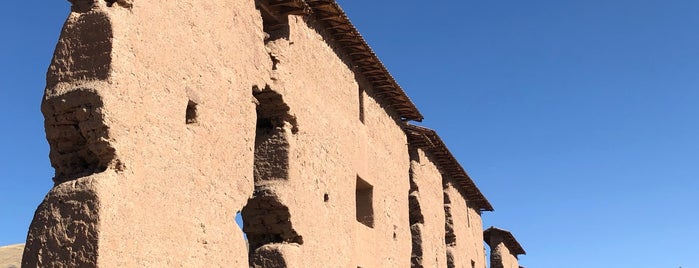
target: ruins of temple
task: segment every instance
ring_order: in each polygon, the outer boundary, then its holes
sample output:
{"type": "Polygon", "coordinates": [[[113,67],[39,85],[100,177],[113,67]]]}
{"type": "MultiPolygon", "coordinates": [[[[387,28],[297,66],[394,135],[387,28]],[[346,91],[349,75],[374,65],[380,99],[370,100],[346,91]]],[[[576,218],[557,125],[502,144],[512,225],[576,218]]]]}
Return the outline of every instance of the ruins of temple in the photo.
{"type": "Polygon", "coordinates": [[[47,74],[42,108],[55,184],[37,209],[27,239],[21,267],[487,267],[481,213],[494,209],[434,130],[410,124],[424,118],[334,0],[247,0],[205,1],[71,0],[72,4],[47,74]],[[233,218],[240,212],[244,223],[242,231],[233,218]]]}

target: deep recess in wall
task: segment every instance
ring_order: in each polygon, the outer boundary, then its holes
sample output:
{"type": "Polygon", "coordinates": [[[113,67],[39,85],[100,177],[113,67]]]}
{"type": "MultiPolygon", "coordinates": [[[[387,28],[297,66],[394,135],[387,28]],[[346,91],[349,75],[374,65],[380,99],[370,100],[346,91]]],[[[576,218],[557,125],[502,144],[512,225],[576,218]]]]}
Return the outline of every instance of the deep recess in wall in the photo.
{"type": "Polygon", "coordinates": [[[51,163],[55,170],[54,180],[56,184],[97,173],[104,172],[110,165],[114,167],[119,162],[116,158],[115,151],[110,142],[109,131],[102,112],[103,105],[101,97],[91,89],[77,89],[62,96],[45,101],[42,108],[45,118],[46,137],[51,149],[50,153],[51,163]]]}
{"type": "Polygon", "coordinates": [[[273,11],[269,4],[270,0],[256,0],[256,7],[260,12],[262,17],[263,23],[263,30],[266,35],[265,38],[265,43],[268,42],[280,39],[289,39],[290,31],[288,20],[288,16],[279,14],[273,11]]]}
{"type": "Polygon", "coordinates": [[[449,197],[447,193],[444,193],[444,199],[445,221],[445,241],[447,246],[456,246],[456,237],[454,231],[454,224],[451,209],[451,202],[449,197]]]}
{"type": "Polygon", "coordinates": [[[359,100],[358,104],[359,112],[359,119],[361,123],[365,123],[365,114],[364,97],[364,93],[365,95],[363,88],[360,87],[358,91],[358,96],[359,100]]]}
{"type": "MultiPolygon", "coordinates": [[[[282,255],[272,252],[275,248],[263,247],[270,244],[289,243],[303,244],[303,239],[293,228],[290,219],[290,213],[288,207],[279,200],[273,188],[269,186],[270,182],[288,180],[289,147],[288,138],[294,128],[293,117],[288,114],[289,108],[284,102],[280,94],[266,87],[265,90],[253,89],[253,95],[258,103],[254,158],[254,174],[255,190],[253,196],[242,210],[242,216],[244,224],[243,230],[247,236],[249,245],[250,265],[254,267],[254,262],[259,261],[261,255],[268,256],[278,256],[282,255]]],[[[275,264],[282,265],[286,262],[282,259],[275,259],[275,264]]]]}
{"type": "MultiPolygon", "coordinates": [[[[422,232],[422,226],[424,223],[424,216],[420,207],[419,194],[419,190],[415,180],[415,174],[411,164],[411,168],[409,169],[410,187],[408,198],[409,208],[409,219],[410,225],[412,246],[411,255],[411,261],[412,267],[422,267],[423,249],[422,245],[423,241],[422,232]]],[[[419,159],[416,149],[411,148],[409,151],[411,160],[420,163],[415,159],[419,159]]]]}
{"type": "Polygon", "coordinates": [[[444,201],[445,219],[445,241],[447,248],[447,253],[446,251],[447,259],[447,267],[450,268],[456,267],[453,251],[449,248],[456,247],[456,236],[454,230],[454,223],[452,214],[451,209],[451,201],[446,191],[448,185],[445,180],[443,183],[445,191],[443,194],[444,201]]]}
{"type": "Polygon", "coordinates": [[[186,124],[190,124],[197,123],[197,116],[198,118],[197,109],[197,103],[196,103],[191,100],[189,100],[186,109],[185,118],[186,116],[186,124]]]}
{"type": "Polygon", "coordinates": [[[356,188],[356,220],[361,223],[369,227],[374,228],[374,220],[373,197],[373,186],[359,177],[357,175],[356,188]]]}

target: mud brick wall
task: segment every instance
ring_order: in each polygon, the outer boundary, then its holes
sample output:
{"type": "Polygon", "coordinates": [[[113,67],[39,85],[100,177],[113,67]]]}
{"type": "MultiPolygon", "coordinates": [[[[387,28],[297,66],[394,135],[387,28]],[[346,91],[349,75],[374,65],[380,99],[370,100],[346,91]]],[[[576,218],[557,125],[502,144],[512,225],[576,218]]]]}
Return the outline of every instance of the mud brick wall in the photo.
{"type": "Polygon", "coordinates": [[[422,120],[420,114],[332,0],[248,0],[210,1],[74,0],[49,68],[42,107],[55,184],[37,210],[28,234],[23,259],[23,267],[202,267],[385,267],[485,267],[480,207],[469,201],[461,186],[444,174],[444,170],[459,170],[470,181],[456,161],[436,161],[430,152],[409,144],[406,129],[408,120],[422,120]],[[245,222],[242,231],[234,221],[238,212],[245,222]]]}

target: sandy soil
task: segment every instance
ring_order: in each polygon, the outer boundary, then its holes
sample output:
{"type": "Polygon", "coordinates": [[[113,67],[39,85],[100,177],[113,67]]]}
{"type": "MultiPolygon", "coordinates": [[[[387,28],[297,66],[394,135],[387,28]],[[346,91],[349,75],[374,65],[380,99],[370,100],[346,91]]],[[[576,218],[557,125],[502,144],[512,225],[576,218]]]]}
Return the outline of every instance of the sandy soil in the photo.
{"type": "Polygon", "coordinates": [[[17,268],[21,266],[21,260],[24,247],[24,244],[19,244],[15,245],[4,246],[0,247],[0,268],[17,268]]]}

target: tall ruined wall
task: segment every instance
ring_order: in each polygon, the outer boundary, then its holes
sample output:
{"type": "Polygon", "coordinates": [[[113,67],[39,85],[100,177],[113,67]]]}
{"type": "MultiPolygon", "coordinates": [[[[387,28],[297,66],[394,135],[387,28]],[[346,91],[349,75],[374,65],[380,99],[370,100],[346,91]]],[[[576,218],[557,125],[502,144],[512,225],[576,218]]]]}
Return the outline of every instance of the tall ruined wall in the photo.
{"type": "MultiPolygon", "coordinates": [[[[42,105],[56,183],[37,210],[29,232],[23,259],[24,267],[81,267],[104,266],[147,267],[191,266],[248,267],[406,267],[412,264],[427,267],[485,267],[482,227],[479,209],[466,200],[462,187],[441,175],[434,159],[421,149],[408,150],[407,139],[400,116],[385,99],[397,93],[373,88],[337,41],[314,15],[300,15],[308,11],[303,1],[269,1],[235,0],[220,2],[183,1],[73,0],[72,12],[66,22],[47,76],[47,85],[42,105]],[[241,210],[250,251],[233,218],[241,210]]],[[[411,118],[422,118],[415,110],[411,118]]]]}
{"type": "Polygon", "coordinates": [[[409,198],[410,202],[411,228],[413,246],[412,249],[412,267],[446,267],[445,220],[445,215],[442,182],[442,176],[438,168],[432,158],[424,150],[420,149],[411,148],[411,165],[410,174],[411,190],[409,198]]]}
{"type": "Polygon", "coordinates": [[[72,12],[66,22],[47,75],[47,85],[42,105],[52,165],[56,168],[55,185],[38,208],[28,234],[23,267],[87,267],[91,266],[130,267],[198,266],[204,263],[211,266],[247,267],[245,241],[233,218],[253,192],[253,152],[255,132],[255,106],[251,88],[268,80],[271,62],[265,50],[261,19],[253,0],[235,0],[219,2],[186,0],[179,1],[73,0],[72,12]]]}
{"type": "Polygon", "coordinates": [[[491,246],[490,258],[491,268],[519,268],[518,259],[513,255],[502,241],[496,238],[491,240],[492,248],[491,246]]]}
{"type": "Polygon", "coordinates": [[[271,80],[260,92],[273,92],[283,100],[284,113],[273,127],[282,141],[276,144],[284,146],[289,159],[277,162],[283,171],[283,179],[261,179],[256,184],[256,197],[251,200],[256,205],[256,200],[271,199],[263,210],[288,211],[288,216],[278,216],[289,224],[269,224],[256,214],[257,206],[243,211],[246,232],[259,233],[266,229],[269,233],[266,240],[251,241],[253,264],[261,266],[282,263],[290,267],[404,267],[409,265],[410,253],[410,238],[407,197],[409,186],[407,177],[409,166],[406,137],[399,125],[371,96],[371,87],[361,86],[366,90],[360,98],[360,81],[342,58],[342,52],[334,49],[318,24],[300,16],[289,16],[287,26],[278,26],[276,31],[268,33],[267,49],[274,65],[271,80]],[[363,99],[363,122],[360,116],[360,99],[363,99]]]}
{"type": "Polygon", "coordinates": [[[484,231],[483,234],[486,242],[489,246],[491,250],[490,255],[491,268],[517,268],[519,267],[517,255],[527,254],[525,251],[510,231],[509,231],[492,226],[484,231]]]}
{"type": "Polygon", "coordinates": [[[447,219],[446,226],[447,259],[448,267],[468,268],[475,267],[486,267],[485,252],[483,242],[481,214],[468,202],[463,193],[450,177],[444,176],[444,208],[447,219]]]}

